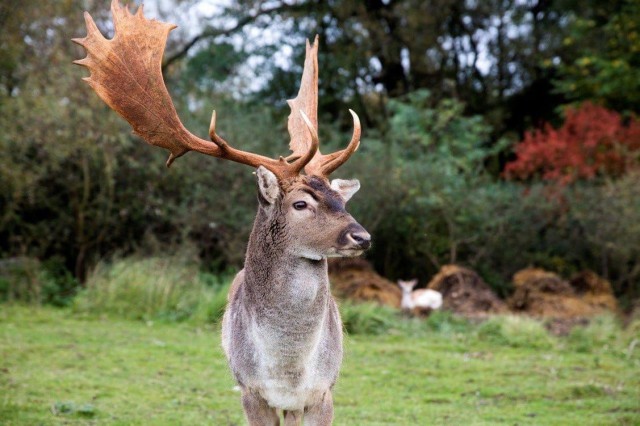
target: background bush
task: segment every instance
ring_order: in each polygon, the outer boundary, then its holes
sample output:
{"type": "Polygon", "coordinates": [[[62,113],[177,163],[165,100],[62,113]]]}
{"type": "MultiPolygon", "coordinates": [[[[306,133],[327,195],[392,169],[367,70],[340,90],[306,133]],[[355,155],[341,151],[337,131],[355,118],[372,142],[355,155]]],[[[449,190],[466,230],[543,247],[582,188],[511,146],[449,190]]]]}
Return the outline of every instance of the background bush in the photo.
{"type": "Polygon", "coordinates": [[[56,306],[66,306],[71,303],[79,287],[78,282],[59,259],[52,258],[43,263],[34,258],[22,257],[17,257],[0,260],[0,301],[12,303],[14,302],[32,304],[50,304],[56,306]]]}
{"type": "Polygon", "coordinates": [[[197,263],[178,256],[166,257],[127,258],[107,263],[100,263],[92,272],[88,279],[85,287],[75,299],[73,307],[78,312],[96,315],[104,314],[134,319],[178,321],[191,320],[202,323],[216,323],[222,317],[230,281],[201,273],[197,263]]]}
{"type": "Polygon", "coordinates": [[[392,308],[371,303],[355,303],[344,301],[339,304],[344,330],[347,334],[362,334],[373,335],[384,334],[389,331],[392,327],[397,326],[400,322],[399,314],[397,310],[392,308]]]}

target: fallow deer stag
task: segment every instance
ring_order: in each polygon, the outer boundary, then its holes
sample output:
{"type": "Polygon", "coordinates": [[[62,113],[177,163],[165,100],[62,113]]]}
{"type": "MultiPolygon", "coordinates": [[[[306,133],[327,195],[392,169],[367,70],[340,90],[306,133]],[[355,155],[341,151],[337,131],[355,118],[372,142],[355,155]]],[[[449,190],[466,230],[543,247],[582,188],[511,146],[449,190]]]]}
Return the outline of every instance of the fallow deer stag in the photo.
{"type": "Polygon", "coordinates": [[[345,149],[326,155],[320,154],[317,132],[317,38],[312,46],[308,44],[299,95],[289,102],[291,113],[288,120],[291,155],[274,159],[236,149],[216,133],[216,115],[214,110],[209,131],[210,142],[191,134],[181,123],[162,79],[161,61],[168,34],[176,26],[144,18],[141,6],[134,15],[114,0],[111,6],[115,29],[114,39],[107,40],[101,34],[89,14],[85,13],[88,36],[72,40],[87,49],[87,57],[74,62],[88,68],[92,74],[85,80],[107,104],[130,123],[135,133],[147,142],[170,151],[167,166],[190,150],[257,168],[258,210],[248,245],[244,267],[235,278],[229,292],[227,309],[223,318],[222,343],[232,372],[242,391],[242,403],[249,423],[253,425],[278,425],[282,409],[285,424],[299,424],[304,419],[306,425],[326,425],[333,421],[332,388],[337,378],[342,358],[342,328],[337,306],[329,291],[327,256],[357,256],[370,246],[370,236],[345,209],[345,204],[359,188],[358,180],[328,180],[328,176],[345,162],[358,148],[360,136],[360,121],[353,111],[354,129],[352,139],[345,149]]]}

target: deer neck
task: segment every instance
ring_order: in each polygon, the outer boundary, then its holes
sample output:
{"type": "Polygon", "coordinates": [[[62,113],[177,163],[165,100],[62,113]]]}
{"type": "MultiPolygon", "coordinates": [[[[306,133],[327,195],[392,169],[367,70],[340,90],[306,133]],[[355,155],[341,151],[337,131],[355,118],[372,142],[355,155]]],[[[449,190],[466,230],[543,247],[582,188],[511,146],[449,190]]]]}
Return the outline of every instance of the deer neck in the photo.
{"type": "Polygon", "coordinates": [[[277,306],[280,313],[284,304],[291,314],[298,312],[304,313],[313,308],[324,308],[329,295],[329,286],[326,258],[315,260],[298,256],[287,250],[286,226],[281,215],[271,219],[260,209],[256,217],[248,245],[244,271],[244,286],[248,297],[255,300],[258,305],[264,308],[271,306],[277,306]]]}
{"type": "Polygon", "coordinates": [[[412,296],[412,292],[410,291],[405,291],[403,288],[403,292],[401,302],[401,308],[406,309],[412,309],[414,306],[414,302],[412,296]]]}

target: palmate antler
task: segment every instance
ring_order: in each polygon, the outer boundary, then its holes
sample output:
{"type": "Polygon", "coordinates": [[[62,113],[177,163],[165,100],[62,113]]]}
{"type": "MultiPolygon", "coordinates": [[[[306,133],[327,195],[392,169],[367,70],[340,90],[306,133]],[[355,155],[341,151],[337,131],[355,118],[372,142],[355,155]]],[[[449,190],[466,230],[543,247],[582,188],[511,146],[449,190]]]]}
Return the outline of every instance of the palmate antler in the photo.
{"type": "Polygon", "coordinates": [[[263,166],[270,170],[281,180],[296,176],[304,169],[309,174],[313,173],[326,176],[346,160],[357,147],[359,140],[359,123],[353,111],[357,126],[354,136],[358,141],[350,143],[347,149],[327,156],[317,155],[319,142],[316,130],[317,126],[317,43],[314,43],[315,78],[307,79],[315,85],[315,106],[310,110],[307,103],[301,108],[292,109],[296,139],[304,142],[290,143],[294,153],[287,160],[283,158],[274,159],[234,148],[216,133],[216,112],[213,112],[209,132],[210,142],[193,135],[181,123],[162,78],[161,63],[168,33],[177,26],[144,17],[142,5],[134,15],[117,0],[113,0],[111,7],[115,30],[114,39],[108,40],[103,37],[90,15],[86,12],[87,37],[71,40],[87,49],[87,57],[73,62],[86,67],[91,71],[90,77],[83,78],[108,105],[129,122],[136,134],[150,144],[170,150],[167,167],[177,158],[189,151],[195,151],[208,155],[256,167],[263,166]],[[308,118],[304,111],[311,112],[312,119],[308,118]]]}
{"type": "MultiPolygon", "coordinates": [[[[312,46],[307,40],[305,63],[298,96],[288,101],[291,111],[288,120],[288,129],[291,137],[290,148],[293,152],[288,158],[297,158],[303,155],[313,145],[313,141],[306,130],[305,123],[300,117],[305,117],[300,113],[305,113],[309,118],[313,127],[317,129],[318,81],[318,62],[317,58],[318,46],[318,38],[317,35],[312,46]]],[[[328,176],[345,162],[357,149],[360,142],[361,128],[359,119],[355,111],[349,110],[353,118],[354,124],[354,131],[349,145],[343,150],[326,155],[322,155],[319,150],[305,167],[305,172],[309,175],[328,176]]]]}

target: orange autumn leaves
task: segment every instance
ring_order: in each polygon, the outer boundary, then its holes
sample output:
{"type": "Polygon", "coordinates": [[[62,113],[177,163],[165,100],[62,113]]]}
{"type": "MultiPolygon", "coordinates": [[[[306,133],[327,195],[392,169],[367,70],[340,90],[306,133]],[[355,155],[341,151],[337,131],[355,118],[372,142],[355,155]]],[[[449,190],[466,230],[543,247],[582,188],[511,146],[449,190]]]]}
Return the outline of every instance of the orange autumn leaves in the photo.
{"type": "Polygon", "coordinates": [[[590,179],[599,176],[621,176],[632,168],[637,168],[640,164],[640,120],[634,117],[625,121],[619,114],[589,102],[585,102],[577,108],[571,108],[566,111],[564,124],[559,128],[554,128],[548,123],[543,128],[526,132],[524,139],[515,146],[516,159],[507,164],[504,171],[504,176],[509,179],[525,179],[538,178],[563,184],[569,184],[578,180],[590,179]]]}

